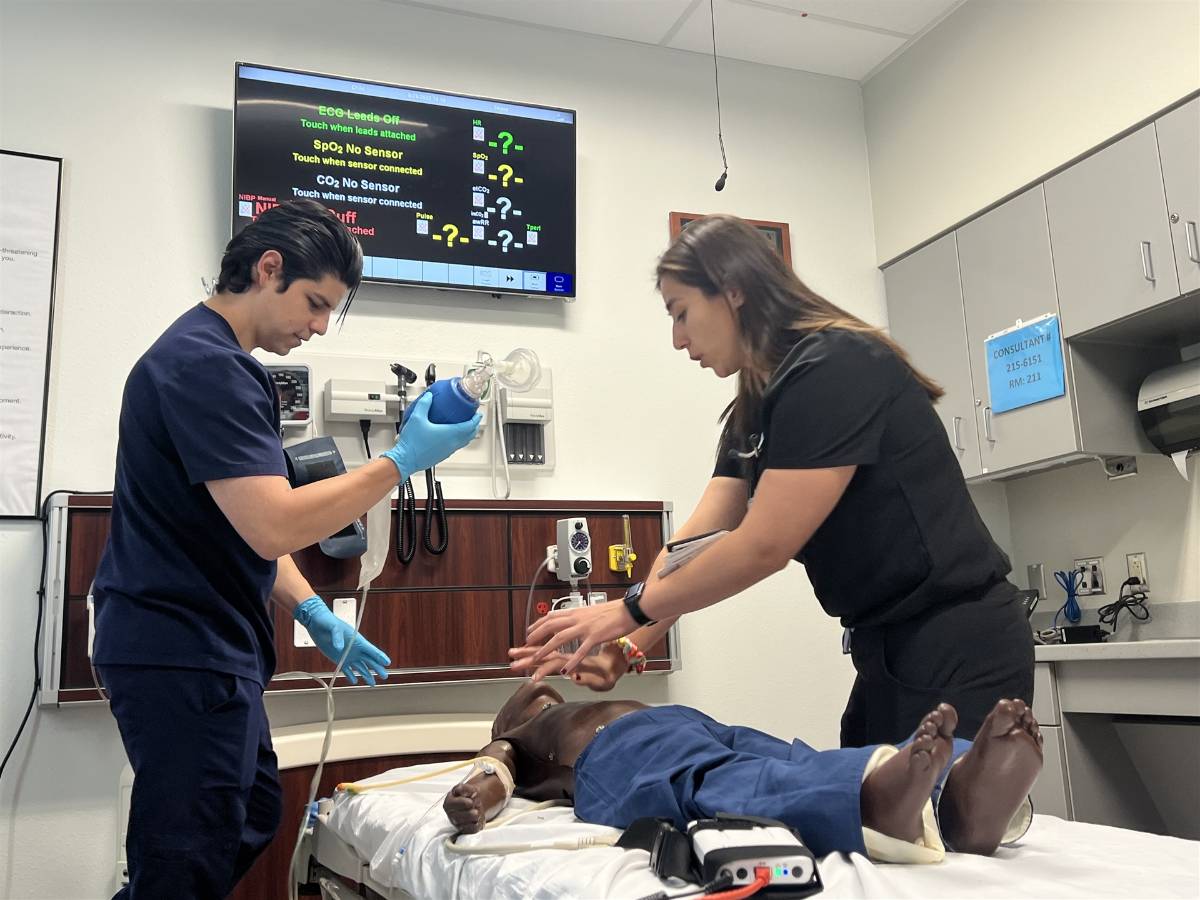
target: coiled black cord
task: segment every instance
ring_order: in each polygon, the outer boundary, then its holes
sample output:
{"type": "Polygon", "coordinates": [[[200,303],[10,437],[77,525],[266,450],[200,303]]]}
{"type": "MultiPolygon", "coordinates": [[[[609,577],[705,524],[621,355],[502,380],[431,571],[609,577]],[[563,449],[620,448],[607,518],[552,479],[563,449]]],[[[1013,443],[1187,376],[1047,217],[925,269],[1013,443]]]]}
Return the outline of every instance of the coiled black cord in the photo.
{"type": "Polygon", "coordinates": [[[427,469],[425,473],[427,494],[424,511],[423,544],[427,552],[436,555],[442,554],[448,546],[448,532],[445,502],[441,482],[436,479],[433,469],[427,469]],[[434,543],[433,536],[435,525],[439,536],[437,543],[434,543]]]}
{"type": "Polygon", "coordinates": [[[1117,629],[1117,621],[1121,612],[1125,610],[1135,619],[1139,621],[1147,621],[1151,616],[1145,604],[1148,598],[1148,591],[1144,589],[1138,589],[1141,585],[1141,581],[1136,577],[1131,577],[1121,584],[1118,597],[1113,603],[1101,607],[1097,610],[1098,620],[1101,625],[1108,625],[1114,634],[1117,629]],[[1131,588],[1130,593],[1126,595],[1126,588],[1131,588]]]}
{"type": "Polygon", "coordinates": [[[411,478],[407,478],[399,485],[398,507],[397,514],[398,518],[394,544],[396,557],[404,565],[410,564],[414,558],[417,541],[416,500],[411,478]]]}

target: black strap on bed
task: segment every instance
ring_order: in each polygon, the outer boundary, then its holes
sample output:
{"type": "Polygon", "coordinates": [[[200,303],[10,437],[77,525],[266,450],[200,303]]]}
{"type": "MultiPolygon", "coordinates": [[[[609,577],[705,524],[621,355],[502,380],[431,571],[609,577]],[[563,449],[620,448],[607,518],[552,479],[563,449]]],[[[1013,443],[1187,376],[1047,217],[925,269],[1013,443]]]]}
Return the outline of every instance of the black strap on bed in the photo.
{"type": "Polygon", "coordinates": [[[680,832],[668,818],[645,817],[635,820],[622,834],[616,845],[624,849],[641,849],[650,852],[650,866],[659,878],[673,877],[696,883],[699,876],[694,868],[690,839],[680,832]]]}

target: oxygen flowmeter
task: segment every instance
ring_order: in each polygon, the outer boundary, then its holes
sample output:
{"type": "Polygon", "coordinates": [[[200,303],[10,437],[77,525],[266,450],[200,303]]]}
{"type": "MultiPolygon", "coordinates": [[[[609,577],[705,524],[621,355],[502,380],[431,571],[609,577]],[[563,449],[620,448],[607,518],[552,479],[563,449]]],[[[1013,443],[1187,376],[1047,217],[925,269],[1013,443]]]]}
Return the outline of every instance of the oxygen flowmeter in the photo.
{"type": "Polygon", "coordinates": [[[613,572],[623,572],[627,578],[632,578],[634,563],[639,559],[632,545],[630,519],[628,514],[624,514],[622,518],[623,530],[623,544],[608,545],[609,559],[609,569],[613,572]]]}

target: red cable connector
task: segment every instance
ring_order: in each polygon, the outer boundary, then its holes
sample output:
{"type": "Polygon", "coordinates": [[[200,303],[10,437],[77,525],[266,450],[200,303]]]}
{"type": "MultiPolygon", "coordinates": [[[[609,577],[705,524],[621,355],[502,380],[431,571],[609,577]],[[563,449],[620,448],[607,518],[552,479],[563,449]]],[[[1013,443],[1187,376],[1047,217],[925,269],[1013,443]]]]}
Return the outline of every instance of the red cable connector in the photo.
{"type": "Polygon", "coordinates": [[[753,895],[770,883],[772,873],[770,867],[755,867],[755,874],[756,879],[754,883],[735,889],[707,895],[707,900],[742,900],[753,895]]]}

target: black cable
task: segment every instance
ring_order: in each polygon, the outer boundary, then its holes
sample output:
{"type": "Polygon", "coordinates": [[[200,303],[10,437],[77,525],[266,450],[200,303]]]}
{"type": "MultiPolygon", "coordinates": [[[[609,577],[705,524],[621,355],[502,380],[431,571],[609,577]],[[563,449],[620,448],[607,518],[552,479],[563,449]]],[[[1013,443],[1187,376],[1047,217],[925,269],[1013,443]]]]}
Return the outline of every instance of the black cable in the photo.
{"type": "Polygon", "coordinates": [[[427,494],[424,511],[423,545],[428,552],[434,555],[441,555],[448,547],[448,532],[445,502],[441,482],[436,479],[434,468],[425,470],[427,494]],[[436,523],[439,534],[438,544],[433,543],[432,535],[436,523]]]}
{"type": "Polygon", "coordinates": [[[359,424],[362,435],[363,443],[367,459],[372,458],[369,442],[369,433],[371,425],[371,419],[359,419],[359,424]]]}
{"type": "Polygon", "coordinates": [[[415,493],[412,484],[411,478],[407,478],[399,485],[398,496],[398,518],[394,544],[396,557],[404,565],[410,564],[415,554],[417,538],[416,509],[415,493]]]}
{"type": "Polygon", "coordinates": [[[1145,605],[1149,593],[1144,590],[1131,590],[1128,597],[1125,593],[1126,588],[1135,588],[1141,585],[1140,579],[1132,577],[1123,582],[1119,590],[1118,598],[1112,603],[1102,607],[1097,610],[1099,624],[1110,626],[1112,633],[1116,632],[1118,618],[1122,610],[1127,610],[1130,616],[1139,621],[1145,621],[1149,619],[1149,611],[1145,605]]]}
{"type": "MultiPolygon", "coordinates": [[[[441,483],[436,479],[436,468],[432,466],[425,470],[426,492],[424,511],[424,524],[422,536],[423,545],[430,554],[439,555],[445,551],[448,545],[448,533],[445,504],[441,483]],[[439,534],[439,543],[433,543],[433,531],[436,523],[439,534]]],[[[423,375],[427,391],[437,380],[435,363],[429,363],[423,375]]]]}
{"type": "Polygon", "coordinates": [[[725,187],[728,171],[728,165],[723,140],[719,86],[719,77],[715,33],[715,21],[714,0],[710,0],[710,22],[712,37],[713,58],[714,66],[714,79],[718,125],[718,136],[723,166],[723,172],[714,185],[714,189],[719,192],[725,187]]]}
{"type": "Polygon", "coordinates": [[[664,891],[645,896],[640,900],[682,900],[682,898],[693,897],[699,895],[708,894],[723,890],[730,886],[733,881],[733,874],[725,873],[717,876],[709,882],[698,887],[678,894],[669,894],[664,891]]]}
{"type": "Polygon", "coordinates": [[[44,616],[49,549],[49,502],[56,494],[107,495],[111,491],[76,491],[65,489],[51,491],[43,500],[39,519],[42,523],[42,557],[37,595],[38,607],[33,646],[34,684],[25,712],[0,766],[0,778],[1,778],[26,726],[35,705],[41,682],[40,638],[44,616]]]}
{"type": "MultiPolygon", "coordinates": [[[[410,564],[415,555],[417,538],[416,509],[415,494],[410,476],[404,478],[398,486],[397,503],[397,524],[393,545],[397,559],[404,565],[410,564]]],[[[392,363],[389,370],[397,377],[397,394],[399,402],[399,416],[395,424],[395,431],[398,439],[403,427],[408,407],[407,386],[413,384],[418,377],[414,371],[399,363],[392,363]]]]}
{"type": "MultiPolygon", "coordinates": [[[[44,591],[40,586],[37,592],[38,606],[33,649],[34,677],[33,688],[27,706],[16,733],[0,765],[0,779],[2,779],[4,772],[31,715],[41,683],[40,668],[39,638],[42,626],[44,606],[44,591]]],[[[48,539],[48,525],[44,520],[43,525],[43,558],[40,582],[44,585],[48,539]]]]}

